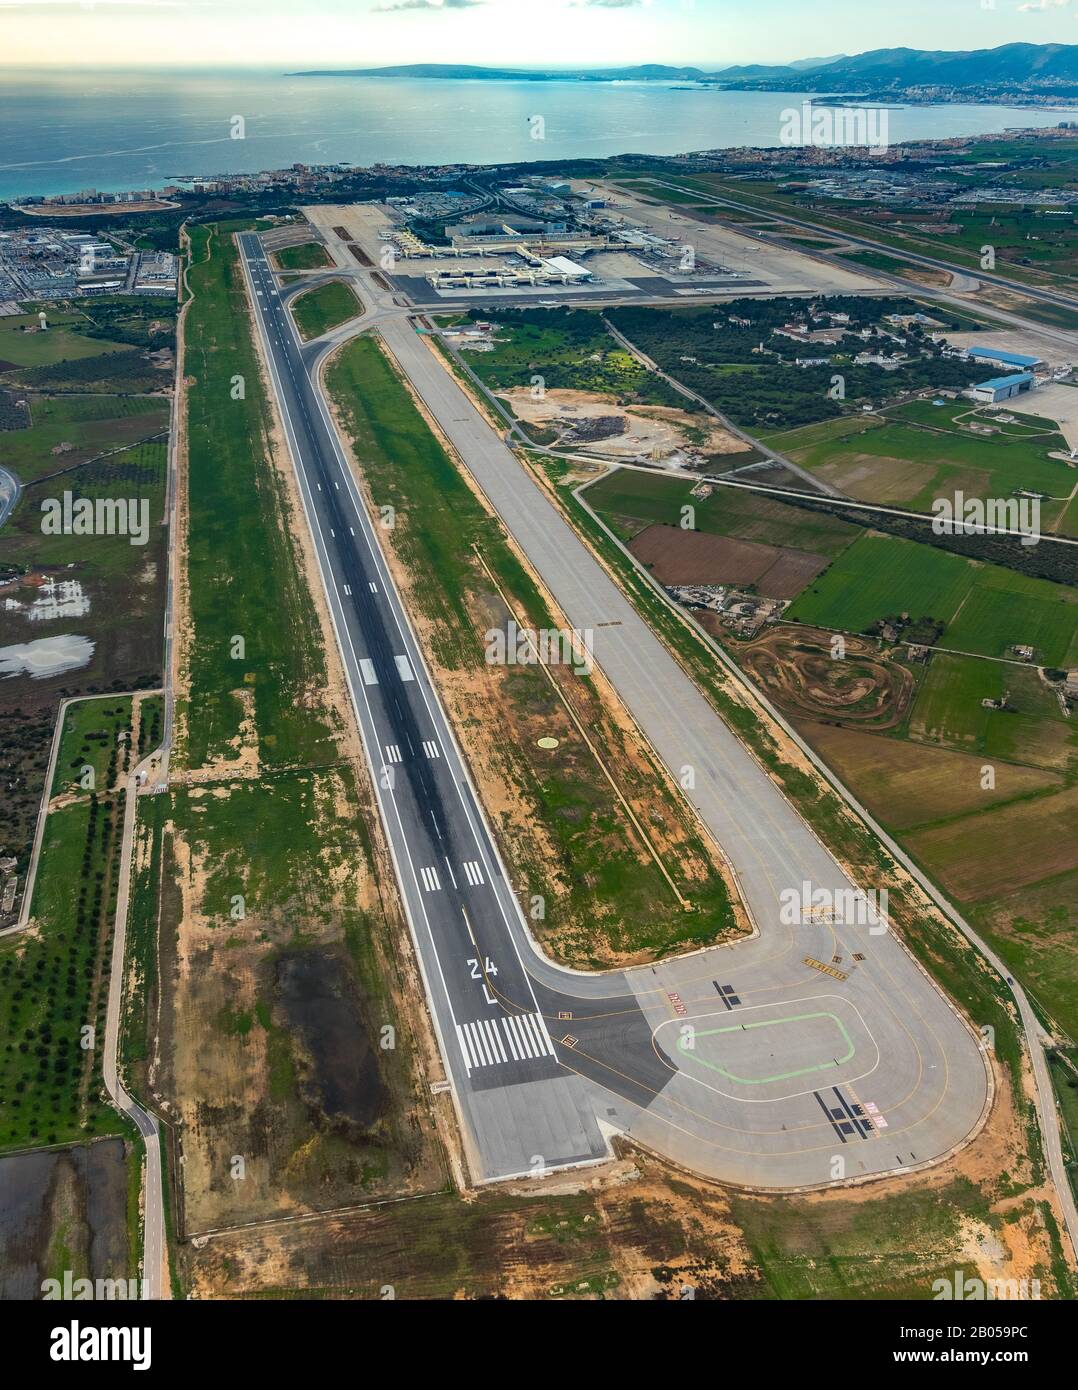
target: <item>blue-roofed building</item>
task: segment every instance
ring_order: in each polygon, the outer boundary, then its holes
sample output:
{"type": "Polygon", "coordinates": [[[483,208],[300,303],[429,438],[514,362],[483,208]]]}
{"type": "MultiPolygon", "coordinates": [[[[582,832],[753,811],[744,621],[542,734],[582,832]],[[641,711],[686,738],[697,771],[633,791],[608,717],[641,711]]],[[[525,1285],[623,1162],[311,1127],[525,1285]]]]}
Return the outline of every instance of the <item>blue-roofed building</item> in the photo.
{"type": "Polygon", "coordinates": [[[989,379],[972,387],[973,398],[977,401],[994,404],[1032,389],[1035,379],[1030,371],[1013,374],[989,379]]]}
{"type": "Polygon", "coordinates": [[[1019,371],[1030,370],[1043,364],[1043,360],[1033,356],[1015,353],[982,345],[966,348],[966,357],[974,361],[986,362],[1019,371]]]}

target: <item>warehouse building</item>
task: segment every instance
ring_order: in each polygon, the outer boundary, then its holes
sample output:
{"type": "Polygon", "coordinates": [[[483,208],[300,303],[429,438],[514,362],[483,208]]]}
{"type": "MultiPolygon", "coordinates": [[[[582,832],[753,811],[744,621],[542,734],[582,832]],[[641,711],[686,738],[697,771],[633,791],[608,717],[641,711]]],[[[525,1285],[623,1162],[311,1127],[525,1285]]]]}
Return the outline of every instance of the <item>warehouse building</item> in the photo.
{"type": "Polygon", "coordinates": [[[1027,372],[1044,365],[1043,360],[1033,356],[1015,353],[980,345],[967,348],[965,355],[969,360],[993,364],[1015,372],[1027,372]]]}
{"type": "Polygon", "coordinates": [[[1000,377],[992,378],[974,386],[971,393],[974,399],[982,403],[995,404],[1031,390],[1035,381],[1032,373],[1028,371],[1000,377]]]}

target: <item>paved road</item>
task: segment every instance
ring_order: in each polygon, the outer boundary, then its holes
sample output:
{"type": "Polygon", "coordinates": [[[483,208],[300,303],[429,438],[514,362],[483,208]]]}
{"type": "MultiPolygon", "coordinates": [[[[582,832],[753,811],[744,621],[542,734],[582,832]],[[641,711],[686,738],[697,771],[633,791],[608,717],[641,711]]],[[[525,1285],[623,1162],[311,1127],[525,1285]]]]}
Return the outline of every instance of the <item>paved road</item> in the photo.
{"type": "Polygon", "coordinates": [[[852,888],[839,868],[674,661],[388,296],[359,271],[353,273],[367,312],[357,328],[374,325],[576,627],[594,631],[598,660],[668,767],[697,769],[694,803],[733,863],[760,933],[753,940],[640,970],[593,975],[565,971],[543,957],[528,934],[363,508],[314,381],[328,342],[300,347],[254,236],[242,238],[274,377],[369,755],[379,773],[387,740],[412,751],[379,799],[413,926],[434,1017],[479,1177],[495,1178],[523,1169],[599,1157],[607,1133],[620,1130],[702,1173],[753,1186],[788,1188],[886,1172],[932,1160],[964,1140],[985,1112],[990,1074],[974,1037],[893,936],[817,917],[784,925],[779,919],[779,894],[804,882],[833,892],[852,888]],[[498,1034],[506,1015],[525,1008],[553,1044],[540,1076],[522,1077],[498,1034]],[[435,865],[446,840],[455,883],[424,892],[422,864],[435,865]],[[432,732],[440,742],[436,784],[424,780],[419,749],[432,732]],[[480,863],[485,882],[461,884],[458,855],[480,863]],[[405,655],[416,679],[401,685],[393,680],[397,655],[405,655]],[[482,977],[487,958],[510,974],[482,977]],[[371,662],[378,685],[364,684],[363,660],[371,662]],[[804,964],[807,956],[835,973],[804,964]]]}
{"type": "MultiPolygon", "coordinates": [[[[125,1089],[118,1073],[118,1053],[121,1034],[126,938],[139,769],[148,768],[158,755],[153,754],[131,772],[126,789],[125,814],[121,844],[104,1041],[103,1080],[113,1106],[136,1125],[145,1142],[143,1297],[150,1300],[170,1296],[164,1216],[159,1126],[155,1117],[140,1107],[125,1089]]],[[[71,705],[102,696],[81,696],[63,700],[59,705],[31,855],[18,922],[0,932],[0,938],[25,930],[29,922],[34,889],[66,713],[71,705]]],[[[115,692],[130,696],[143,692],[115,692]]]]}
{"type": "Polygon", "coordinates": [[[170,1290],[167,1261],[167,1239],[164,1217],[160,1132],[158,1121],[135,1101],[125,1089],[118,1070],[118,1051],[122,1028],[122,1011],[126,970],[126,936],[139,779],[137,767],[128,779],[120,860],[120,870],[114,922],[114,932],[107,1004],[103,1067],[103,1079],[112,1104],[137,1127],[145,1143],[144,1209],[143,1298],[154,1300],[169,1296],[170,1290]]]}

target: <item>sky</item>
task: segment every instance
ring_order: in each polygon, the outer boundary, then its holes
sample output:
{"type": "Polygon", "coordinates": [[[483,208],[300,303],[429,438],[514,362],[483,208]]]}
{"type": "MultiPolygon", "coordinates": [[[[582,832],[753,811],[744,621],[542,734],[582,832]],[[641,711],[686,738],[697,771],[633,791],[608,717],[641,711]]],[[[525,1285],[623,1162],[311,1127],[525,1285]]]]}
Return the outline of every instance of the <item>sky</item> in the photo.
{"type": "Polygon", "coordinates": [[[0,0],[0,64],[122,66],[267,66],[279,68],[374,66],[407,62],[473,63],[483,65],[586,67],[653,62],[688,63],[705,68],[745,62],[777,62],[885,47],[960,49],[992,47],[1009,42],[1078,42],[1078,0],[813,0],[75,0],[0,0]]]}

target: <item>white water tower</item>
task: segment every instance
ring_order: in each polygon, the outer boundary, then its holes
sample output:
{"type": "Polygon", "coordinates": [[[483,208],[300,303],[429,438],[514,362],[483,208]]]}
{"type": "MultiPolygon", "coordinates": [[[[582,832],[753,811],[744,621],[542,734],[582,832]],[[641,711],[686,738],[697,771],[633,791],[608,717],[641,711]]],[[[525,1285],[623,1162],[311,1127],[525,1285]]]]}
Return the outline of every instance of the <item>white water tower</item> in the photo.
{"type": "Polygon", "coordinates": [[[46,313],[43,311],[39,311],[39,328],[43,331],[48,329],[48,323],[46,313]]]}

